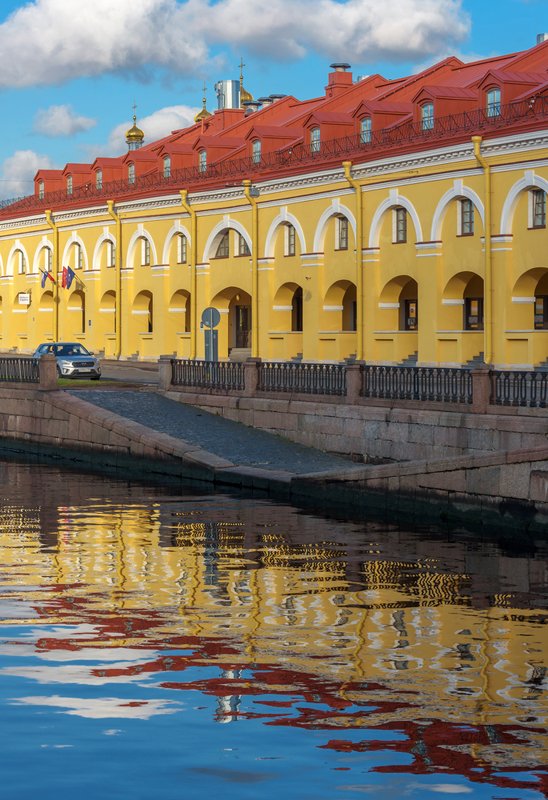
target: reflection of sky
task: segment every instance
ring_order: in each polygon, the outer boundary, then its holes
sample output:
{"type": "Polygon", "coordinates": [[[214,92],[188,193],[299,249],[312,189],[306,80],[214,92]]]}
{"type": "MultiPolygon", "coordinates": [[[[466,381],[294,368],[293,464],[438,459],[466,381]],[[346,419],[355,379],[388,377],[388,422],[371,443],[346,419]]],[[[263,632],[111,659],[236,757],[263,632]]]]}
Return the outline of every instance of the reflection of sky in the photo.
{"type": "Polygon", "coordinates": [[[76,499],[61,523],[44,500],[51,538],[42,550],[32,527],[13,549],[13,535],[0,537],[0,580],[10,584],[0,599],[0,730],[7,767],[8,800],[56,800],[69,785],[79,787],[78,800],[149,800],[159,796],[157,777],[162,776],[161,800],[195,800],[222,795],[224,800],[255,800],[284,796],[289,800],[338,800],[365,795],[385,800],[458,795],[480,799],[541,800],[532,770],[538,761],[540,722],[528,729],[533,702],[542,690],[543,672],[532,672],[528,660],[539,642],[538,628],[521,621],[521,650],[512,639],[517,630],[498,608],[485,607],[485,594],[499,566],[494,553],[478,559],[478,573],[463,580],[466,551],[456,540],[450,543],[445,563],[443,542],[375,529],[375,547],[360,526],[323,520],[257,499],[247,503],[234,497],[145,502],[140,494],[137,501],[119,499],[110,507],[95,498],[92,508],[76,499]],[[34,778],[21,785],[28,762],[36,763],[34,778]],[[492,769],[508,769],[496,790],[492,769]],[[470,584],[481,580],[481,597],[476,599],[470,584]],[[493,554],[490,572],[481,569],[493,554]]]}

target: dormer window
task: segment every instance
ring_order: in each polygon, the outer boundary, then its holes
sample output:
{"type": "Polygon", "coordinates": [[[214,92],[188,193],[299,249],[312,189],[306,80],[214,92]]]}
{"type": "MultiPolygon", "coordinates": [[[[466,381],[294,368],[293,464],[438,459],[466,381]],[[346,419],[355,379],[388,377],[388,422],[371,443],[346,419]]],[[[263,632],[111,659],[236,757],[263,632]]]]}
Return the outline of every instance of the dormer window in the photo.
{"type": "Polygon", "coordinates": [[[72,195],[73,193],[73,179],[72,175],[68,175],[67,178],[66,185],[67,195],[72,195]]]}
{"type": "Polygon", "coordinates": [[[203,150],[199,151],[199,172],[203,173],[206,171],[207,167],[207,154],[206,150],[203,150]]]}
{"type": "Polygon", "coordinates": [[[486,97],[487,101],[486,108],[488,117],[495,117],[500,116],[501,112],[501,93],[500,88],[494,87],[488,91],[486,97]]]}
{"type": "Polygon", "coordinates": [[[38,184],[38,196],[40,200],[44,200],[45,190],[44,181],[40,180],[38,184]]]}
{"type": "Polygon", "coordinates": [[[260,163],[261,159],[261,141],[257,139],[252,142],[252,160],[254,164],[260,163]]]}
{"type": "Polygon", "coordinates": [[[163,160],[163,177],[168,179],[171,175],[171,160],[170,156],[165,156],[163,160]]]}
{"type": "Polygon", "coordinates": [[[316,127],[310,130],[310,148],[312,153],[319,153],[321,144],[320,133],[320,127],[316,127]]]}
{"type": "Polygon", "coordinates": [[[101,169],[96,170],[96,189],[100,191],[103,187],[103,174],[101,169]]]}
{"type": "Polygon", "coordinates": [[[135,184],[135,164],[132,162],[128,164],[128,183],[131,185],[135,184]]]}
{"type": "Polygon", "coordinates": [[[434,126],[434,107],[433,103],[426,103],[421,106],[421,122],[422,130],[433,130],[434,126]]]}
{"type": "Polygon", "coordinates": [[[360,140],[361,144],[366,144],[371,142],[372,134],[372,121],[370,117],[363,117],[360,122],[360,140]]]}

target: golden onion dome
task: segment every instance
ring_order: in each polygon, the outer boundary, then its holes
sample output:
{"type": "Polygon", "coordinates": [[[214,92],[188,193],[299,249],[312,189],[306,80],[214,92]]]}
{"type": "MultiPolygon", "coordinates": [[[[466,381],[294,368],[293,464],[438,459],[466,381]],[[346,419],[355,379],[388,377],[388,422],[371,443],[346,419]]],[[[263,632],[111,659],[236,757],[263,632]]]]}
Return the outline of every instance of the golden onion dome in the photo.
{"type": "Polygon", "coordinates": [[[129,146],[133,145],[134,148],[139,146],[143,143],[144,139],[144,132],[137,126],[136,121],[136,117],[134,114],[133,119],[133,126],[127,131],[126,136],[126,141],[129,146]]]}
{"type": "Polygon", "coordinates": [[[204,98],[203,108],[195,115],[194,119],[195,123],[198,123],[206,119],[211,116],[211,114],[207,109],[205,104],[205,100],[204,98]]]}

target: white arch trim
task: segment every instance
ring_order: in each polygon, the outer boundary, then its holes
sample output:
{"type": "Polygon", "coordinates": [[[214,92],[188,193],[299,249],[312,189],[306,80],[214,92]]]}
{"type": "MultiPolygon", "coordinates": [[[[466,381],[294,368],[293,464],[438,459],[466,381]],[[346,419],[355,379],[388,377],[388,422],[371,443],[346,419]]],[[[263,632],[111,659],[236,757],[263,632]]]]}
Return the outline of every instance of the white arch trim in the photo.
{"type": "Polygon", "coordinates": [[[209,262],[214,255],[210,255],[210,251],[217,236],[226,229],[232,229],[239,233],[245,240],[248,246],[250,252],[252,252],[252,241],[246,229],[238,221],[230,219],[230,217],[225,216],[212,230],[206,242],[203,253],[202,263],[209,262]]]}
{"type": "Polygon", "coordinates": [[[483,224],[485,219],[484,205],[478,194],[462,183],[462,181],[456,180],[453,187],[446,192],[439,201],[435,211],[432,223],[430,238],[432,242],[441,240],[442,227],[448,205],[455,199],[464,197],[470,200],[477,209],[483,224]]]}
{"type": "Polygon", "coordinates": [[[274,257],[275,243],[278,228],[282,225],[289,223],[294,227],[300,243],[301,254],[306,252],[306,245],[304,232],[300,223],[296,217],[292,214],[287,212],[287,208],[283,208],[271,224],[266,237],[264,257],[269,258],[274,257]]]}
{"type": "Polygon", "coordinates": [[[94,269],[98,268],[99,264],[100,253],[101,249],[105,242],[110,241],[116,248],[116,239],[114,235],[105,231],[98,239],[95,246],[92,259],[92,268],[94,269]]]}
{"type": "Polygon", "coordinates": [[[162,264],[169,264],[169,251],[173,237],[180,233],[184,235],[187,240],[189,246],[192,246],[191,237],[187,228],[178,221],[173,224],[173,225],[167,235],[164,243],[164,247],[162,257],[162,264]]]}
{"type": "Polygon", "coordinates": [[[378,207],[374,213],[371,225],[368,248],[378,248],[379,246],[381,224],[383,215],[391,208],[398,206],[405,208],[411,217],[415,229],[416,241],[421,243],[423,239],[421,224],[416,210],[412,203],[406,198],[394,190],[378,207]]]}
{"type": "Polygon", "coordinates": [[[52,243],[45,239],[40,244],[36,250],[35,253],[32,266],[32,273],[37,273],[42,266],[45,266],[40,264],[40,258],[44,250],[48,250],[53,254],[53,247],[52,243]]]}
{"type": "Polygon", "coordinates": [[[356,237],[356,221],[352,212],[337,199],[332,201],[331,205],[325,209],[319,219],[316,229],[314,238],[313,253],[322,252],[324,247],[325,232],[328,221],[334,216],[344,216],[349,220],[355,237],[356,237]]]}
{"type": "Polygon", "coordinates": [[[75,244],[80,245],[83,256],[83,269],[86,270],[88,269],[88,261],[87,252],[84,244],[82,239],[73,231],[70,238],[67,242],[63,251],[61,265],[60,263],[60,268],[66,265],[69,259],[69,255],[71,247],[75,244]]]}
{"type": "Polygon", "coordinates": [[[539,176],[535,175],[533,171],[526,171],[524,177],[519,180],[511,187],[505,200],[501,215],[501,219],[499,228],[501,235],[512,235],[513,220],[519,194],[530,188],[535,188],[542,189],[548,193],[548,181],[539,176]]]}
{"type": "Polygon", "coordinates": [[[129,268],[134,268],[134,259],[135,251],[138,241],[142,239],[147,239],[150,245],[151,255],[151,265],[158,264],[156,248],[152,236],[146,232],[142,226],[139,226],[139,230],[135,231],[128,243],[127,257],[127,261],[126,263],[129,268]]]}
{"type": "Polygon", "coordinates": [[[9,252],[7,260],[7,268],[6,275],[14,276],[14,256],[17,251],[21,251],[24,255],[26,264],[29,265],[29,261],[28,254],[25,247],[20,241],[21,240],[17,240],[12,246],[9,252]]]}

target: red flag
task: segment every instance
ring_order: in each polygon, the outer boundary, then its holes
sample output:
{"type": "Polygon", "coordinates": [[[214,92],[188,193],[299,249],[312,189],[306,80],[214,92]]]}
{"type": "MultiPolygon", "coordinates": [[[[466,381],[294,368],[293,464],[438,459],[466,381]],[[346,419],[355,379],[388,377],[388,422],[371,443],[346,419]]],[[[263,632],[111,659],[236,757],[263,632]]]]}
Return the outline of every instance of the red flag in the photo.
{"type": "Polygon", "coordinates": [[[61,284],[62,288],[66,288],[67,284],[67,282],[68,272],[67,267],[63,267],[62,270],[62,279],[61,284]]]}

